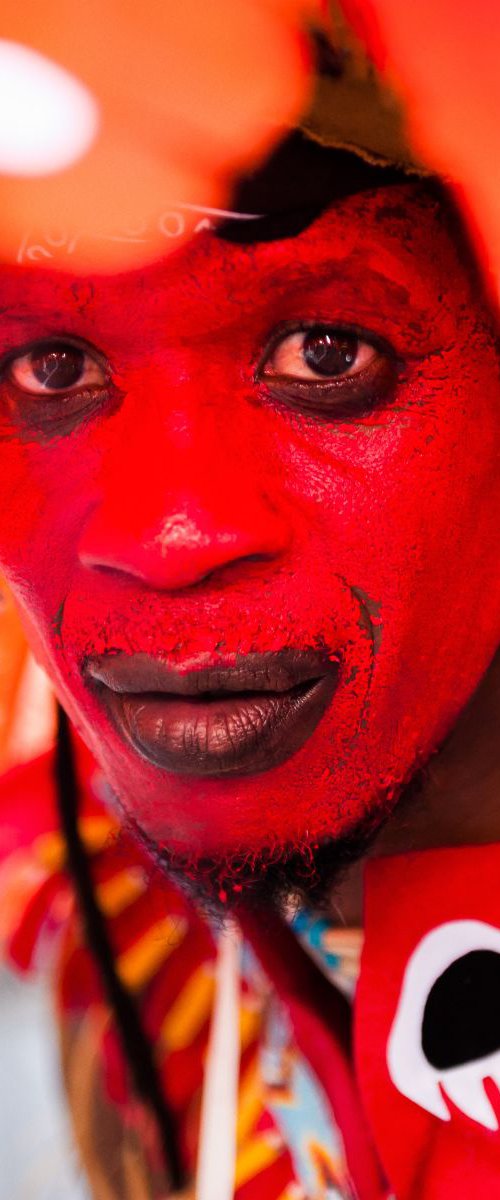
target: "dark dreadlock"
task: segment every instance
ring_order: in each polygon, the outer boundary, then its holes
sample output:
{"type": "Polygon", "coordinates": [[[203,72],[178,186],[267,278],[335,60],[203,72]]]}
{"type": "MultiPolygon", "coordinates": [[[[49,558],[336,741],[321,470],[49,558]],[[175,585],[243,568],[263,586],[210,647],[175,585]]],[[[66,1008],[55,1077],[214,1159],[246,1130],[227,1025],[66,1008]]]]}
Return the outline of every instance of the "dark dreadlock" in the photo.
{"type": "Polygon", "coordinates": [[[178,1192],[185,1183],[184,1172],[180,1158],[175,1120],[165,1100],[156,1066],[152,1047],[141,1023],[134,999],[118,976],[104,916],[96,900],[89,863],[78,825],[79,791],[68,719],[62,707],[58,705],[57,740],[55,763],[55,772],[60,825],[66,844],[68,866],[75,888],[83,920],[88,946],[100,971],[104,989],[112,1010],[136,1092],[154,1114],[159,1131],[167,1168],[173,1189],[178,1192]]]}

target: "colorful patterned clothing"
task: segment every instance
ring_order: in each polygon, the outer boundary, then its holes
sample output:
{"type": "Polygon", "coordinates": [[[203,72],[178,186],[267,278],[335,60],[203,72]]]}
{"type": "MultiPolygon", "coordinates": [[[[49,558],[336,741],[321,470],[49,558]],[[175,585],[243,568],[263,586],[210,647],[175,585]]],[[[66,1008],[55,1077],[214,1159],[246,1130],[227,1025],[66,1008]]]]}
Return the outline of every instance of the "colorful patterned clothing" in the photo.
{"type": "MultiPolygon", "coordinates": [[[[134,1095],[113,1018],[104,996],[99,975],[85,942],[71,882],[65,870],[65,848],[57,827],[52,776],[51,754],[6,775],[0,788],[0,931],[7,960],[25,973],[51,963],[64,1078],[78,1147],[96,1200],[163,1200],[171,1194],[151,1117],[134,1095]]],[[[154,1046],[164,1092],[177,1122],[182,1158],[192,1181],[182,1200],[193,1200],[200,1126],[200,1110],[214,996],[218,936],[173,885],[154,869],[139,847],[118,826],[104,805],[105,780],[83,745],[77,745],[77,758],[83,801],[79,826],[91,861],[96,894],[107,921],[119,975],[135,997],[146,1030],[154,1046]]],[[[318,1079],[296,1045],[288,1016],[248,945],[242,955],[239,1008],[240,1055],[236,1131],[234,1200],[346,1200],[353,1195],[345,1160],[343,1144],[318,1079]]],[[[358,936],[336,938],[329,928],[304,912],[297,920],[297,935],[324,967],[348,986],[359,949],[358,936]]]]}

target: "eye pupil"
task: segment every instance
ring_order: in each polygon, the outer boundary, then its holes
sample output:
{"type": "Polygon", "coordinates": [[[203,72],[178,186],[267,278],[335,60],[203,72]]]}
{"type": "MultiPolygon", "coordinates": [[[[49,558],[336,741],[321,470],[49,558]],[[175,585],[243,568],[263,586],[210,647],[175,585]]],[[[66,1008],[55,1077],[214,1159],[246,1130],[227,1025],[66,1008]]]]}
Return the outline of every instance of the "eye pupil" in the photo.
{"type": "Polygon", "coordinates": [[[342,375],[354,365],[359,349],[359,339],[355,336],[331,331],[327,328],[320,328],[316,327],[306,335],[303,345],[303,357],[308,367],[316,373],[327,376],[342,375]]]}
{"type": "Polygon", "coordinates": [[[64,390],[74,386],[78,383],[82,375],[85,359],[84,352],[77,347],[65,346],[56,347],[52,344],[45,347],[38,347],[31,356],[30,365],[34,376],[41,385],[47,388],[64,390]]]}

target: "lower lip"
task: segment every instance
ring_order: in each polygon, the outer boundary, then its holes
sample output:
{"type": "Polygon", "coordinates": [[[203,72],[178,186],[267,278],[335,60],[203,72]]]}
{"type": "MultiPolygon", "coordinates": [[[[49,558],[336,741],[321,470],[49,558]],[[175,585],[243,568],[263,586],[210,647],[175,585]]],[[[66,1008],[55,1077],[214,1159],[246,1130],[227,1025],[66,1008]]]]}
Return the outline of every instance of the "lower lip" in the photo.
{"type": "Polygon", "coordinates": [[[144,758],[156,766],[175,774],[202,777],[235,776],[264,772],[286,760],[302,746],[318,724],[335,692],[337,679],[333,673],[282,693],[257,693],[206,699],[202,697],[195,699],[162,694],[116,693],[105,687],[106,703],[117,729],[144,758]]]}

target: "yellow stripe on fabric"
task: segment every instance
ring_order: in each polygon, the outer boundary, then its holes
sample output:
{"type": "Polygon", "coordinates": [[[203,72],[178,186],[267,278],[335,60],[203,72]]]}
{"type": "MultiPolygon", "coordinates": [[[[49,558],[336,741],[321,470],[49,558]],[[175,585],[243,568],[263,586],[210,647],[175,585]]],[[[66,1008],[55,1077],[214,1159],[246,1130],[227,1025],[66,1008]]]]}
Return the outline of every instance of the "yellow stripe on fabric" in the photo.
{"type": "Polygon", "coordinates": [[[258,1036],[260,1030],[262,1019],[262,1007],[247,1003],[243,997],[240,1009],[240,1041],[242,1050],[246,1049],[249,1044],[258,1036]]]}
{"type": "Polygon", "coordinates": [[[158,921],[147,930],[141,938],[119,956],[117,960],[117,969],[122,982],[133,989],[138,989],[145,986],[163,963],[184,938],[188,923],[180,917],[172,918],[167,916],[158,921]]]}
{"type": "MultiPolygon", "coordinates": [[[[34,841],[34,851],[38,859],[48,871],[53,872],[61,870],[65,864],[66,856],[66,849],[64,840],[58,830],[50,833],[41,835],[34,841]]],[[[80,835],[86,848],[90,854],[96,853],[106,845],[110,835],[115,832],[116,826],[113,821],[104,816],[85,817],[79,824],[80,835]]]]}
{"type": "Polygon", "coordinates": [[[214,964],[205,962],[193,973],[166,1015],[160,1030],[160,1042],[167,1053],[185,1048],[190,1045],[209,1018],[213,1003],[215,987],[214,976],[214,964]]]}
{"type": "Polygon", "coordinates": [[[263,1108],[261,1081],[257,1055],[250,1063],[241,1079],[238,1100],[237,1131],[237,1145],[241,1145],[250,1135],[263,1108]]]}
{"type": "Polygon", "coordinates": [[[248,1140],[239,1151],[237,1155],[235,1177],[235,1188],[240,1187],[250,1179],[257,1175],[274,1162],[282,1152],[283,1147],[281,1140],[273,1132],[263,1132],[248,1140]]]}
{"type": "Polygon", "coordinates": [[[97,896],[100,906],[107,917],[112,918],[117,916],[133,903],[146,889],[144,874],[140,868],[126,868],[97,886],[97,896]]]}

